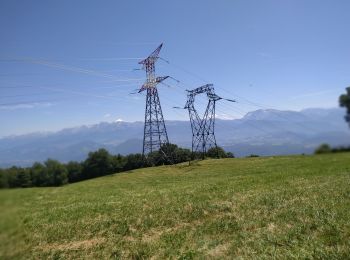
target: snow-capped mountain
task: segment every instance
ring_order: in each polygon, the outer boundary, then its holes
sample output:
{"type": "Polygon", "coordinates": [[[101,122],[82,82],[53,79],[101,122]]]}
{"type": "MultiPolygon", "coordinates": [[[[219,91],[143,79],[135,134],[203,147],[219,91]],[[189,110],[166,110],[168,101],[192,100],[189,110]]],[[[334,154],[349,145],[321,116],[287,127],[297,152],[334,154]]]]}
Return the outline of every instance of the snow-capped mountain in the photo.
{"type": "MultiPolygon", "coordinates": [[[[300,111],[260,110],[247,113],[243,118],[232,120],[216,120],[216,136],[218,145],[222,146],[228,151],[234,152],[236,156],[245,156],[251,154],[267,155],[305,153],[311,153],[321,143],[328,143],[332,145],[350,145],[350,130],[344,119],[345,110],[338,108],[330,109],[308,109],[300,111]]],[[[64,162],[71,160],[83,160],[89,152],[102,147],[107,149],[112,153],[119,153],[124,154],[142,152],[143,122],[121,122],[105,123],[65,129],[57,132],[47,133],[34,133],[25,135],[8,137],[0,139],[0,166],[23,165],[29,165],[36,161],[43,161],[50,157],[64,162]]],[[[191,129],[188,121],[166,121],[170,142],[185,147],[191,147],[191,129]]]]}

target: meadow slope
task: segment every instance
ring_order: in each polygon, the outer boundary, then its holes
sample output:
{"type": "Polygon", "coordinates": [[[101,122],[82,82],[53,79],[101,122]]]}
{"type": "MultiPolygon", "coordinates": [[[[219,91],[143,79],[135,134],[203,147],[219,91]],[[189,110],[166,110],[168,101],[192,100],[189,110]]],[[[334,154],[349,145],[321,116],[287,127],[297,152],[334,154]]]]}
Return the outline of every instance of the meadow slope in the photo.
{"type": "Polygon", "coordinates": [[[309,258],[341,259],[350,258],[350,153],[330,155],[273,157],[212,160],[203,161],[190,166],[186,164],[143,169],[87,181],[56,188],[37,188],[0,190],[0,259],[29,258],[75,259],[80,258],[180,258],[184,259],[199,258],[232,258],[253,259],[309,258]]]}

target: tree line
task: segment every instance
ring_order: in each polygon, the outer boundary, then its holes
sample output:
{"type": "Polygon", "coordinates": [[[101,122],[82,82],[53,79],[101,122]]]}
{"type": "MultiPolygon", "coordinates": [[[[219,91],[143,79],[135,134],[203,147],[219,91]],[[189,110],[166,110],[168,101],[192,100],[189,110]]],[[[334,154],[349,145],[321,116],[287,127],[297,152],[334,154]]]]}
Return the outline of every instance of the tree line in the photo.
{"type": "MultiPolygon", "coordinates": [[[[89,153],[85,161],[81,162],[72,161],[64,164],[52,159],[48,159],[43,163],[36,162],[30,167],[23,168],[14,166],[6,169],[0,169],[0,188],[16,188],[61,186],[67,184],[121,172],[147,167],[163,165],[175,164],[188,161],[196,157],[198,158],[198,154],[192,154],[190,150],[179,147],[173,144],[167,144],[162,146],[160,150],[149,154],[146,159],[140,154],[130,154],[125,156],[121,155],[112,155],[105,149],[101,149],[89,153]]],[[[235,157],[231,152],[226,153],[221,147],[208,149],[206,156],[212,158],[220,158],[235,157]]]]}
{"type": "Polygon", "coordinates": [[[316,148],[314,153],[317,154],[322,154],[335,153],[350,152],[350,147],[342,146],[336,147],[332,147],[328,144],[324,143],[325,144],[322,144],[318,147],[316,148]]]}

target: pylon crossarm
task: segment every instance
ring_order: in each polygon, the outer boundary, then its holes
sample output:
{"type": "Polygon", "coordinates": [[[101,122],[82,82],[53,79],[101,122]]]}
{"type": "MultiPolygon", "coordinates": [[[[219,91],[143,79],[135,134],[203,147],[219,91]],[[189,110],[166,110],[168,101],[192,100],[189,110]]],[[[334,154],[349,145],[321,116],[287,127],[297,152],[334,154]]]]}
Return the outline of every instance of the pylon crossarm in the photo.
{"type": "Polygon", "coordinates": [[[155,63],[159,57],[159,54],[161,49],[163,45],[163,43],[159,45],[156,50],[155,50],[145,59],[139,62],[139,64],[143,64],[144,65],[146,64],[155,63]]]}

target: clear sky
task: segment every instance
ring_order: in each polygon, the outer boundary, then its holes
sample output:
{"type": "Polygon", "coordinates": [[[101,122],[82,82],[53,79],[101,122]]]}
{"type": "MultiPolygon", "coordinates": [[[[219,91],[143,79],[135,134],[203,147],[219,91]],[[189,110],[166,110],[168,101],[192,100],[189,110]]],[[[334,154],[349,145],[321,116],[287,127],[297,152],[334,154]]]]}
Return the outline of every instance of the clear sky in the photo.
{"type": "MultiPolygon", "coordinates": [[[[204,0],[192,1],[184,0],[170,1],[166,0],[90,1],[36,1],[0,0],[0,137],[37,131],[50,131],[72,126],[97,123],[103,121],[142,121],[144,117],[145,96],[141,94],[128,94],[140,87],[145,78],[145,73],[139,69],[138,61],[153,51],[160,43],[164,43],[156,69],[157,75],[170,75],[181,82],[169,79],[165,82],[170,86],[159,85],[160,98],[165,119],[188,120],[186,111],[173,109],[172,106],[184,106],[186,99],[185,90],[197,87],[205,83],[213,83],[218,94],[224,97],[236,99],[237,103],[227,103],[223,101],[217,104],[217,116],[223,118],[239,118],[247,112],[261,108],[271,108],[297,110],[312,107],[337,107],[339,96],[350,83],[350,29],[349,25],[350,1],[332,0],[230,0],[214,1],[204,0]]],[[[200,104],[204,104],[205,99],[199,99],[200,104]]]]}

